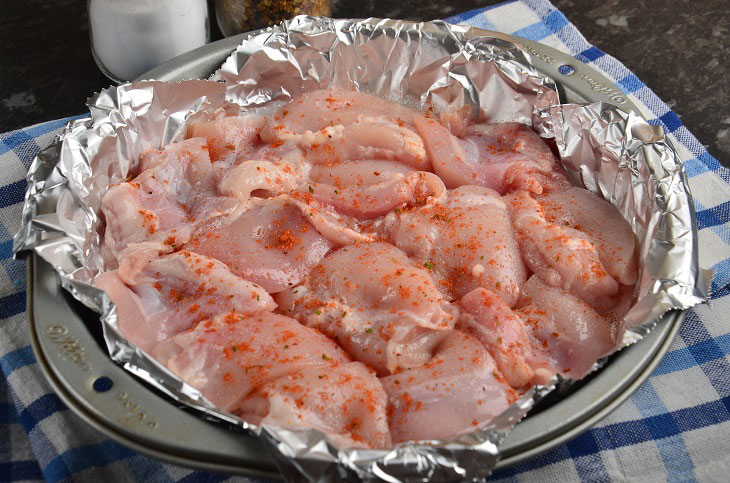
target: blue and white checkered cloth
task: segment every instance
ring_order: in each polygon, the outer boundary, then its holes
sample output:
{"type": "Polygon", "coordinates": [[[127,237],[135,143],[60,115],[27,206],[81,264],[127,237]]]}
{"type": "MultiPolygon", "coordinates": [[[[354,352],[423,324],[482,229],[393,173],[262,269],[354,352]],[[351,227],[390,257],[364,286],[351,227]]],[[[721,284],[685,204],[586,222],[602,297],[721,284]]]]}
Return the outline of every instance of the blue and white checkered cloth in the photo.
{"type": "MultiPolygon", "coordinates": [[[[727,481],[730,470],[730,226],[730,171],[720,165],[682,124],[677,115],[619,61],[588,43],[563,14],[545,0],[525,0],[504,3],[490,8],[464,13],[447,20],[525,37],[569,53],[613,79],[637,106],[649,121],[664,126],[684,162],[697,211],[701,266],[717,269],[711,303],[689,310],[676,341],[658,368],[633,396],[595,427],[569,443],[516,466],[496,472],[492,479],[529,481],[614,480],[651,481],[727,481]]],[[[137,454],[105,438],[68,410],[44,379],[31,350],[25,310],[26,286],[24,262],[11,259],[12,235],[18,230],[27,168],[34,155],[49,144],[68,119],[62,119],[0,135],[0,339],[0,469],[0,481],[70,480],[99,481],[112,475],[115,481],[224,481],[226,476],[190,470],[137,454]]]]}

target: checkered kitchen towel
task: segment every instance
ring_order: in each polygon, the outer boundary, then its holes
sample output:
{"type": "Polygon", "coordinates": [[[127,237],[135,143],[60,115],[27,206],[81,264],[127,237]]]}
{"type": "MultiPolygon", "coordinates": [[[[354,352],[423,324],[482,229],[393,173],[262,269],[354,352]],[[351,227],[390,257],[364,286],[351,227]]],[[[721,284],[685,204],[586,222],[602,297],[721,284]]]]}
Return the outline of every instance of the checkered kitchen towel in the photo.
{"type": "MultiPolygon", "coordinates": [[[[676,341],[656,371],[628,401],[588,432],[570,442],[522,464],[495,473],[492,479],[541,481],[618,480],[726,481],[730,470],[730,329],[727,318],[730,310],[730,172],[709,155],[675,115],[655,94],[615,59],[589,44],[564,15],[545,0],[524,0],[462,14],[447,20],[513,34],[535,40],[569,53],[612,78],[651,121],[664,126],[685,164],[695,202],[701,242],[700,265],[717,269],[711,303],[689,311],[676,341]]],[[[24,174],[33,156],[51,142],[67,118],[0,135],[0,320],[0,365],[3,375],[0,385],[0,480],[53,480],[70,479],[96,481],[113,474],[114,480],[175,481],[222,481],[228,477],[186,469],[141,456],[103,437],[70,412],[49,387],[37,366],[29,342],[25,311],[25,263],[11,259],[12,234],[17,231],[25,187],[24,174]]]]}

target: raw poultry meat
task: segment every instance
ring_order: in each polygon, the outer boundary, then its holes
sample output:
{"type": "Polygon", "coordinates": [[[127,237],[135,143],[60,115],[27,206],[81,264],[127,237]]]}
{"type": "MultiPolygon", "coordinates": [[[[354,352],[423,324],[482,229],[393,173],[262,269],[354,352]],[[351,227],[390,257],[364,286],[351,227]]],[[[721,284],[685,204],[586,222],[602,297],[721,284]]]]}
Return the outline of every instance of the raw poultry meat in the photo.
{"type": "Polygon", "coordinates": [[[429,439],[438,439],[477,429],[508,407],[517,397],[517,392],[506,383],[486,349],[474,338],[458,330],[453,330],[438,347],[432,359],[424,365],[381,378],[382,383],[388,395],[390,403],[389,417],[391,434],[394,442],[429,439]]]}
{"type": "Polygon", "coordinates": [[[297,191],[290,193],[294,201],[322,235],[335,245],[340,246],[360,242],[375,241],[375,235],[360,222],[377,218],[399,207],[424,204],[429,198],[439,199],[445,196],[445,189],[439,178],[432,173],[416,171],[399,163],[380,160],[362,160],[327,166],[320,165],[312,167],[309,177],[311,181],[297,191]]]}
{"type": "Polygon", "coordinates": [[[552,365],[565,377],[577,379],[584,376],[598,359],[610,353],[616,346],[616,328],[580,299],[567,291],[548,285],[534,274],[524,285],[522,297],[517,312],[536,338],[541,341],[553,359],[552,365]]]}
{"type": "Polygon", "coordinates": [[[233,412],[247,395],[263,385],[285,375],[307,368],[324,366],[328,367],[348,362],[349,358],[334,342],[321,334],[299,324],[296,320],[269,312],[263,312],[257,315],[245,316],[235,311],[229,312],[224,311],[213,317],[202,321],[193,328],[165,341],[153,349],[153,354],[158,354],[160,362],[164,363],[184,381],[199,389],[206,398],[224,410],[233,412]]]}
{"type": "Polygon", "coordinates": [[[608,273],[602,263],[595,245],[584,233],[568,225],[551,222],[547,219],[542,205],[528,191],[519,191],[511,194],[505,198],[512,220],[523,258],[528,268],[538,275],[550,285],[562,288],[573,292],[580,297],[587,300],[594,300],[601,297],[612,296],[618,293],[619,285],[608,273]]]}
{"type": "Polygon", "coordinates": [[[357,360],[367,363],[382,376],[400,369],[420,366],[431,358],[433,349],[455,324],[452,308],[444,300],[425,269],[413,266],[404,253],[387,243],[371,243],[344,247],[327,256],[320,265],[313,269],[305,284],[276,297],[280,306],[305,324],[321,331],[336,340],[357,360]]]}
{"type": "Polygon", "coordinates": [[[206,139],[210,160],[215,162],[238,157],[248,154],[257,143],[259,134],[264,122],[264,116],[230,116],[220,119],[190,124],[187,129],[187,138],[201,137],[206,139]]]}
{"type": "Polygon", "coordinates": [[[400,172],[395,169],[390,169],[383,161],[360,161],[349,163],[343,163],[332,168],[313,170],[312,178],[316,180],[307,187],[313,198],[342,214],[364,220],[373,219],[384,215],[399,207],[423,205],[428,198],[444,198],[446,190],[441,180],[433,173],[421,171],[400,172]],[[337,176],[339,170],[350,168],[350,175],[342,177],[337,176]],[[322,178],[323,182],[315,181],[322,178]]]}
{"type": "Polygon", "coordinates": [[[226,219],[216,219],[208,226],[202,228],[184,248],[191,251],[216,258],[229,265],[232,271],[244,278],[262,286],[270,293],[276,293],[301,282],[312,267],[319,263],[332,246],[314,227],[302,213],[298,206],[283,197],[258,200],[232,220],[226,219]]]}
{"type": "Polygon", "coordinates": [[[261,132],[261,138],[267,143],[282,143],[286,141],[294,141],[306,151],[307,161],[319,164],[328,164],[357,159],[386,159],[399,161],[421,171],[430,168],[430,161],[421,138],[413,129],[413,119],[416,112],[402,105],[367,94],[339,89],[326,89],[304,93],[267,120],[261,132]]]}
{"type": "Polygon", "coordinates": [[[200,136],[207,140],[207,147],[212,166],[212,177],[221,194],[233,196],[244,201],[255,191],[261,190],[262,194],[272,196],[292,190],[296,184],[304,182],[309,168],[306,163],[302,162],[303,151],[291,142],[281,143],[273,148],[269,145],[262,142],[259,135],[265,119],[261,116],[250,116],[244,117],[233,116],[206,122],[197,122],[188,127],[187,133],[189,137],[200,136]]]}
{"type": "Polygon", "coordinates": [[[234,310],[241,314],[253,314],[274,309],[276,305],[270,295],[260,286],[234,275],[226,265],[217,260],[185,251],[151,260],[133,279],[124,279],[118,271],[103,272],[94,279],[96,286],[106,291],[116,306],[119,327],[128,339],[142,349],[148,351],[156,345],[179,333],[189,329],[197,322],[221,312],[234,310]]]}
{"type": "Polygon", "coordinates": [[[128,180],[110,188],[100,203],[105,224],[102,251],[107,270],[94,280],[115,304],[120,332],[220,408],[253,423],[291,429],[318,429],[341,447],[385,448],[407,440],[446,438],[484,426],[534,384],[546,384],[555,374],[578,379],[618,346],[621,317],[630,303],[638,275],[636,238],[615,207],[586,190],[571,187],[549,146],[527,126],[515,123],[473,123],[466,110],[435,113],[361,93],[332,88],[303,93],[271,115],[228,117],[188,125],[188,139],[142,153],[128,180]]]}
{"type": "Polygon", "coordinates": [[[193,330],[180,334],[153,350],[168,367],[184,381],[200,390],[207,399],[225,411],[253,414],[259,419],[284,422],[287,417],[297,419],[293,427],[314,427],[357,442],[366,446],[382,446],[388,444],[390,439],[386,422],[384,393],[374,374],[359,363],[351,363],[343,350],[323,335],[300,324],[294,319],[271,313],[247,317],[233,311],[200,322],[193,330]],[[328,391],[324,386],[325,375],[331,384],[341,380],[348,384],[348,390],[331,396],[335,407],[323,400],[328,391]]]}
{"type": "Polygon", "coordinates": [[[111,187],[102,199],[101,210],[105,220],[104,249],[108,266],[122,265],[136,269],[150,259],[159,254],[167,253],[186,242],[198,225],[233,210],[237,203],[235,199],[218,194],[211,173],[212,169],[205,138],[194,138],[166,146],[162,151],[148,150],[140,156],[140,173],[129,181],[111,187]]]}
{"type": "Polygon", "coordinates": [[[527,126],[517,123],[477,124],[469,126],[463,139],[455,136],[444,126],[435,120],[418,115],[415,119],[415,124],[424,141],[426,149],[432,161],[434,171],[444,182],[447,188],[454,188],[464,185],[476,185],[490,188],[502,193],[514,189],[527,189],[539,193],[547,189],[569,186],[569,182],[561,172],[552,151],[538,135],[527,126]]]}
{"type": "Polygon", "coordinates": [[[262,139],[267,142],[276,142],[281,135],[301,134],[307,131],[315,132],[334,125],[346,126],[355,123],[364,117],[399,120],[406,125],[412,125],[415,111],[402,104],[365,93],[339,88],[324,89],[305,92],[297,97],[271,117],[267,118],[266,124],[261,134],[262,139]]]}
{"type": "Polygon", "coordinates": [[[571,187],[566,189],[537,196],[536,199],[542,207],[547,221],[556,225],[570,227],[583,233],[588,240],[595,246],[599,258],[608,273],[623,285],[633,285],[637,279],[637,258],[635,254],[637,247],[636,239],[630,226],[614,206],[589,191],[576,187],[571,187]]]}
{"type": "Polygon", "coordinates": [[[504,304],[501,299],[483,288],[476,289],[461,299],[460,306],[470,315],[460,319],[456,327],[473,335],[483,343],[512,387],[518,388],[534,384],[543,384],[554,374],[559,373],[567,378],[579,378],[584,376],[598,359],[608,354],[615,348],[617,341],[615,324],[603,317],[579,298],[565,290],[548,285],[534,274],[522,287],[522,294],[514,311],[504,304]]]}
{"type": "Polygon", "coordinates": [[[459,299],[477,287],[487,287],[502,298],[508,305],[514,305],[519,296],[519,291],[527,276],[513,233],[505,203],[497,193],[487,188],[472,186],[464,186],[449,192],[448,199],[442,203],[430,203],[412,210],[403,210],[386,221],[383,228],[389,240],[429,270],[447,300],[459,299]]]}
{"type": "Polygon", "coordinates": [[[310,178],[313,182],[331,185],[337,188],[347,187],[365,187],[375,185],[398,174],[408,176],[417,170],[403,164],[386,160],[373,159],[369,160],[356,160],[328,165],[316,165],[311,168],[310,178]]]}
{"type": "Polygon", "coordinates": [[[335,246],[349,245],[358,242],[368,242],[376,240],[374,235],[363,231],[361,224],[357,219],[341,214],[313,198],[309,192],[294,192],[289,195],[288,199],[299,208],[302,213],[314,226],[321,236],[335,246]]]}
{"type": "Polygon", "coordinates": [[[285,169],[269,161],[255,160],[247,160],[234,166],[223,176],[218,185],[218,189],[222,194],[233,197],[243,202],[247,201],[256,190],[264,190],[272,196],[289,192],[297,186],[297,178],[285,169]]]}
{"type": "Polygon", "coordinates": [[[318,366],[300,370],[264,385],[244,401],[235,411],[245,419],[255,424],[264,424],[292,429],[302,429],[315,428],[328,434],[336,444],[346,447],[367,446],[379,448],[391,447],[392,443],[386,412],[387,396],[381,384],[364,364],[352,362],[330,366],[318,366]]]}
{"type": "Polygon", "coordinates": [[[516,389],[537,384],[544,384],[557,372],[551,365],[539,342],[517,314],[512,311],[501,298],[481,286],[468,293],[459,302],[465,313],[457,325],[458,328],[474,336],[484,345],[495,360],[500,370],[509,384],[516,389]]]}
{"type": "MultiPolygon", "coordinates": [[[[398,161],[414,168],[424,170],[430,168],[430,160],[427,155],[423,142],[415,131],[404,126],[404,123],[381,118],[363,117],[357,121],[338,129],[326,128],[311,136],[307,135],[296,138],[299,146],[305,149],[307,161],[318,164],[329,164],[356,159],[384,158],[398,161]]],[[[280,136],[284,139],[293,139],[289,137],[280,136]]]]}

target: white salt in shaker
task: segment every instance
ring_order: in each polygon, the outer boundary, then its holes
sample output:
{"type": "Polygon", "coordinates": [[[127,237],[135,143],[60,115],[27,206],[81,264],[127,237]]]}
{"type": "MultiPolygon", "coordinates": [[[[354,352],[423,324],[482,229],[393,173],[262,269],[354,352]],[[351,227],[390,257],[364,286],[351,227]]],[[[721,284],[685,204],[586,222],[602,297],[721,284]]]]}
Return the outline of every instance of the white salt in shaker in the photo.
{"type": "Polygon", "coordinates": [[[178,55],[203,45],[210,40],[207,1],[203,0],[88,0],[88,8],[92,50],[96,63],[103,72],[114,81],[119,82],[132,80],[150,69],[178,55]]]}

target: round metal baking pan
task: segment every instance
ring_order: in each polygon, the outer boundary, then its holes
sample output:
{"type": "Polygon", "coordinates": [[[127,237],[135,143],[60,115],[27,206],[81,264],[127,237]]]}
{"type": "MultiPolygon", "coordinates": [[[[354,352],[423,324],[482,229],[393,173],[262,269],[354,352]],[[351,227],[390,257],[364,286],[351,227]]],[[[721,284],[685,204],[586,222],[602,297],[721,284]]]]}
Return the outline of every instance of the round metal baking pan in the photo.
{"type": "MultiPolygon", "coordinates": [[[[192,411],[182,408],[111,361],[104,346],[98,316],[77,302],[61,288],[52,268],[34,254],[28,258],[28,312],[34,349],[40,366],[59,395],[77,414],[107,436],[137,451],[181,465],[214,471],[279,478],[272,458],[255,438],[221,424],[211,424],[192,411]]],[[[681,324],[682,313],[674,312],[663,317],[649,335],[641,341],[611,357],[604,367],[584,380],[548,395],[525,420],[518,424],[501,445],[502,458],[497,468],[511,465],[548,450],[578,435],[600,420],[624,401],[649,375],[667,351],[681,324]]],[[[639,114],[637,109],[610,80],[564,53],[534,42],[500,33],[481,31],[485,34],[514,42],[530,54],[538,70],[556,80],[563,102],[609,102],[639,114]]],[[[176,58],[144,74],[139,78],[172,81],[196,78],[207,78],[227,57],[248,33],[206,45],[176,58]]]]}

